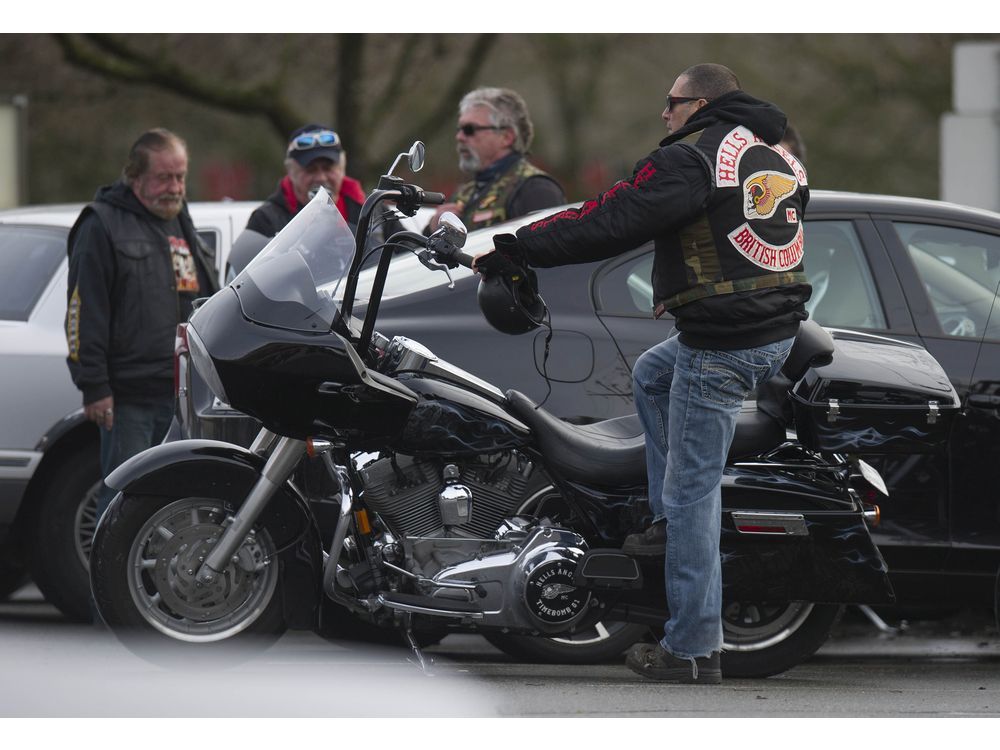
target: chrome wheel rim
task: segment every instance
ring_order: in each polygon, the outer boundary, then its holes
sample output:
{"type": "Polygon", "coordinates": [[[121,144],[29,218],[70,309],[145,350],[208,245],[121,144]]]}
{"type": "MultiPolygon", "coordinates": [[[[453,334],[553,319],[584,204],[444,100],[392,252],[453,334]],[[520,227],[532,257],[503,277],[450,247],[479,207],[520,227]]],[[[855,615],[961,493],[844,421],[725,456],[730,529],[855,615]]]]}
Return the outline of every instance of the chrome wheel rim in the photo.
{"type": "Polygon", "coordinates": [[[167,505],[147,520],[136,535],[128,557],[128,588],[138,612],[149,625],[171,638],[191,642],[210,642],[226,639],[246,629],[258,619],[272,599],[277,585],[278,573],[273,542],[265,530],[252,530],[213,584],[203,585],[194,580],[200,564],[222,534],[223,523],[229,514],[218,501],[202,498],[184,498],[167,505]]]}
{"type": "Polygon", "coordinates": [[[789,602],[778,604],[764,604],[753,602],[734,602],[723,606],[723,649],[729,651],[738,651],[743,652],[767,649],[785,640],[799,629],[812,612],[814,604],[810,602],[789,602]]]}
{"type": "Polygon", "coordinates": [[[92,550],[94,536],[98,520],[97,515],[97,508],[98,496],[103,483],[100,479],[89,489],[78,505],[74,520],[74,533],[75,549],[79,560],[84,569],[89,572],[89,561],[92,550]]]}
{"type": "Polygon", "coordinates": [[[628,627],[628,623],[618,622],[610,622],[606,624],[599,622],[579,632],[558,637],[550,637],[552,641],[572,646],[586,646],[600,643],[621,633],[624,628],[628,627]]]}

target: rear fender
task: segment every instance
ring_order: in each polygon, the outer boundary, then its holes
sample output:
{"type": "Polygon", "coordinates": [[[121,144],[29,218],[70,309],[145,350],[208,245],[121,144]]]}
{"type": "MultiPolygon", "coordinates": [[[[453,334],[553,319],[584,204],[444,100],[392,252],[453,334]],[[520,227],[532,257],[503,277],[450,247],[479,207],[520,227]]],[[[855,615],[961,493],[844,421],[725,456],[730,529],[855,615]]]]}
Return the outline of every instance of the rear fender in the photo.
{"type": "MultiPolygon", "coordinates": [[[[260,475],[266,460],[237,445],[207,440],[185,440],[155,446],[126,461],[107,478],[106,483],[118,493],[112,504],[127,502],[128,495],[190,496],[207,497],[223,501],[231,512],[235,512],[242,504],[260,475]]],[[[286,483],[268,504],[258,521],[267,529],[280,552],[278,556],[282,572],[285,617],[289,628],[310,629],[317,627],[321,594],[323,553],[319,530],[307,502],[291,483],[286,483]]],[[[101,535],[104,526],[99,525],[96,534],[101,535]]]]}

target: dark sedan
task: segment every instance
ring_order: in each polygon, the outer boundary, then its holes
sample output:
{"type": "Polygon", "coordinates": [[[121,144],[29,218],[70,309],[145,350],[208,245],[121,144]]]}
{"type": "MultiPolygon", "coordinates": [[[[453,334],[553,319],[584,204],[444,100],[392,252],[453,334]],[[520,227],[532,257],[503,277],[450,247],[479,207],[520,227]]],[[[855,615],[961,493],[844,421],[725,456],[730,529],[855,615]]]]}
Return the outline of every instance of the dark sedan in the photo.
{"type": "MultiPolygon", "coordinates": [[[[815,290],[808,306],[811,317],[827,327],[859,330],[921,343],[942,363],[967,407],[954,426],[948,455],[888,457],[876,461],[889,484],[890,498],[882,501],[882,524],[873,535],[888,563],[900,603],[910,607],[994,602],[1000,564],[1000,502],[995,489],[1000,480],[1000,315],[994,308],[1000,276],[1000,214],[933,201],[883,196],[814,191],[807,210],[805,267],[815,290]]],[[[517,388],[563,418],[583,422],[623,415],[631,411],[630,367],[644,350],[667,335],[671,321],[651,319],[652,245],[645,245],[608,261],[538,271],[540,289],[551,311],[552,337],[544,328],[516,338],[493,331],[480,316],[474,295],[478,279],[465,269],[453,270],[454,290],[443,274],[427,272],[413,257],[395,258],[377,328],[386,335],[409,335],[446,359],[505,389],[517,388]]],[[[249,419],[236,419],[196,381],[182,389],[181,411],[187,434],[247,443],[256,431],[249,419]]],[[[470,235],[466,251],[477,254],[490,248],[492,234],[513,230],[532,219],[522,219],[470,235]]]]}

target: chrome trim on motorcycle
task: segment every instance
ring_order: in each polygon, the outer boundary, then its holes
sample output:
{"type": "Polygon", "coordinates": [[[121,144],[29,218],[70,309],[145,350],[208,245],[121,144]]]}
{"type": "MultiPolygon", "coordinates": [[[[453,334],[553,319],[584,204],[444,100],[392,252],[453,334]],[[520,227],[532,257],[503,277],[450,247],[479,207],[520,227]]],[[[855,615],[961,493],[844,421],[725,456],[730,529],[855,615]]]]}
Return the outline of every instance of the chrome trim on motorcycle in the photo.
{"type": "Polygon", "coordinates": [[[273,446],[278,438],[277,434],[265,428],[262,428],[249,448],[250,452],[260,456],[266,455],[273,446]]]}
{"type": "Polygon", "coordinates": [[[394,571],[419,583],[438,588],[446,588],[457,589],[475,592],[480,590],[480,584],[472,583],[439,581],[414,574],[390,563],[383,559],[381,564],[385,567],[394,571]]]}
{"type": "Polygon", "coordinates": [[[734,511],[730,513],[736,530],[741,534],[772,535],[808,536],[809,532],[803,515],[795,513],[752,512],[734,511]]]}
{"type": "Polygon", "coordinates": [[[209,553],[196,576],[197,583],[211,584],[227,566],[230,559],[246,538],[253,525],[277,490],[283,485],[301,459],[305,446],[303,441],[282,436],[269,457],[258,479],[240,508],[226,527],[217,544],[209,553]]]}
{"type": "Polygon", "coordinates": [[[332,598],[337,599],[335,586],[339,560],[345,541],[350,522],[350,517],[354,497],[349,475],[344,467],[335,465],[329,453],[323,453],[322,458],[332,476],[336,477],[340,484],[341,505],[337,525],[331,543],[329,554],[325,562],[323,577],[323,590],[332,598]]]}
{"type": "Polygon", "coordinates": [[[484,618],[484,614],[480,612],[457,611],[445,609],[427,607],[395,601],[387,600],[381,593],[377,598],[378,604],[389,609],[416,614],[422,614],[434,616],[464,619],[480,620],[484,618]]]}

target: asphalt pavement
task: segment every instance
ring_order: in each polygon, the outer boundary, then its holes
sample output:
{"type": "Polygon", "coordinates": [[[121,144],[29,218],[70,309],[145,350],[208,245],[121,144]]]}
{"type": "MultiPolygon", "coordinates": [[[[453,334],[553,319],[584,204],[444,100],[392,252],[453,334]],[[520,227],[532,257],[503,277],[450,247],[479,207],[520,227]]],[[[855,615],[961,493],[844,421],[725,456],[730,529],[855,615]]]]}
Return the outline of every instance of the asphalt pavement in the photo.
{"type": "Polygon", "coordinates": [[[1000,717],[1000,638],[989,613],[965,613],[938,621],[912,622],[898,632],[882,632],[854,610],[814,658],[780,675],[764,679],[724,679],[722,686],[673,686],[650,682],[632,674],[620,662],[582,666],[539,665],[515,661],[475,635],[455,634],[428,650],[433,677],[420,670],[406,650],[327,642],[312,633],[290,632],[271,648],[222,667],[203,660],[172,661],[168,668],[132,654],[105,631],[67,622],[30,587],[0,607],[0,717],[472,717],[740,717],[1000,717]]]}

